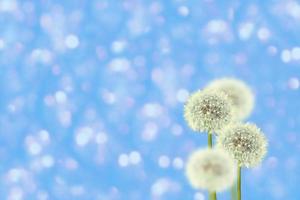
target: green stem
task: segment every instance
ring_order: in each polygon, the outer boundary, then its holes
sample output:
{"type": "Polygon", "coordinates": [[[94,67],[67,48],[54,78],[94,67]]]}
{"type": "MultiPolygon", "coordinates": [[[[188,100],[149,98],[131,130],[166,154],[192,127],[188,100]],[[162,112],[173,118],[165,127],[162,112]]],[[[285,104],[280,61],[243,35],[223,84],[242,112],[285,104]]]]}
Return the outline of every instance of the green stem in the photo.
{"type": "Polygon", "coordinates": [[[209,199],[212,200],[217,200],[216,192],[211,192],[209,195],[209,199]]]}
{"type": "Polygon", "coordinates": [[[238,170],[237,177],[238,175],[237,186],[237,194],[238,200],[241,200],[241,168],[242,167],[238,166],[238,170]]]}
{"type": "Polygon", "coordinates": [[[235,181],[231,188],[231,200],[236,200],[236,192],[237,188],[236,185],[236,181],[235,181]]]}
{"type": "Polygon", "coordinates": [[[208,147],[211,148],[212,148],[212,134],[210,130],[208,133],[208,147]]]}
{"type": "MultiPolygon", "coordinates": [[[[213,145],[212,138],[212,132],[210,131],[208,131],[208,147],[211,149],[213,145]]],[[[209,192],[209,200],[217,200],[217,197],[216,192],[209,192]]]]}

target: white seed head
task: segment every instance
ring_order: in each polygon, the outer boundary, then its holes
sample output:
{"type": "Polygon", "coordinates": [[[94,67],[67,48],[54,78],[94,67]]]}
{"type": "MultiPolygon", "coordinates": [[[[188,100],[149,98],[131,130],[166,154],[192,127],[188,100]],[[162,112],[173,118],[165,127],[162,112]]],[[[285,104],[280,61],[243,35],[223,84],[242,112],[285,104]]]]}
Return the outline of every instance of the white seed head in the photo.
{"type": "Polygon", "coordinates": [[[204,91],[198,91],[191,95],[188,99],[184,109],[184,116],[187,123],[194,131],[215,131],[220,129],[227,125],[231,122],[232,116],[232,107],[230,102],[225,94],[211,90],[206,90],[204,91]]]}
{"type": "Polygon", "coordinates": [[[220,149],[202,149],[198,150],[191,154],[190,158],[188,160],[186,167],[186,174],[189,181],[192,186],[196,189],[205,189],[211,191],[221,191],[226,189],[230,187],[233,183],[235,179],[235,172],[236,166],[233,159],[229,154],[224,151],[220,149]]]}
{"type": "Polygon", "coordinates": [[[242,81],[237,79],[231,78],[221,78],[223,79],[218,79],[211,82],[206,88],[207,89],[211,90],[211,89],[223,92],[227,95],[232,104],[234,113],[234,118],[237,120],[243,120],[248,117],[251,113],[253,109],[254,105],[254,95],[251,89],[242,81]]]}
{"type": "Polygon", "coordinates": [[[253,124],[248,123],[244,124],[233,124],[221,130],[217,139],[217,146],[223,149],[233,156],[239,165],[243,167],[252,167],[256,166],[261,162],[265,155],[267,151],[267,141],[264,135],[258,127],[253,124]]]}

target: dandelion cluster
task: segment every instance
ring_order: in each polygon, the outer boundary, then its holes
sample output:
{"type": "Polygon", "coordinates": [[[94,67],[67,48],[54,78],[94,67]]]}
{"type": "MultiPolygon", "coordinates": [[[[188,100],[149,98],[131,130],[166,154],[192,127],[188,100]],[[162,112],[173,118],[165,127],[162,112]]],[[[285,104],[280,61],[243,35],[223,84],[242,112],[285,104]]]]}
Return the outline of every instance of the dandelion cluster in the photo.
{"type": "Polygon", "coordinates": [[[234,113],[234,118],[237,120],[242,120],[248,117],[251,113],[253,109],[254,105],[254,95],[249,87],[243,82],[237,79],[231,78],[221,78],[223,79],[218,79],[213,81],[209,84],[207,85],[206,89],[211,90],[215,90],[220,92],[224,92],[228,97],[232,104],[234,113]]]}
{"type": "Polygon", "coordinates": [[[248,123],[244,124],[234,124],[227,127],[221,131],[217,140],[217,145],[224,149],[234,157],[237,161],[240,166],[247,167],[253,167],[259,164],[262,160],[266,153],[267,149],[267,142],[265,137],[257,126],[253,124],[248,123]]]}
{"type": "Polygon", "coordinates": [[[190,157],[187,163],[186,170],[186,174],[192,186],[197,189],[206,189],[210,191],[221,191],[231,186],[235,179],[235,164],[232,158],[225,151],[218,149],[201,149],[203,150],[198,150],[193,153],[190,157]]]}
{"type": "Polygon", "coordinates": [[[189,126],[195,131],[213,131],[218,130],[229,124],[232,118],[232,108],[230,102],[226,96],[222,93],[216,92],[213,90],[205,90],[196,92],[189,97],[185,106],[184,113],[185,118],[189,126]]]}
{"type": "Polygon", "coordinates": [[[267,151],[267,141],[264,135],[256,125],[249,123],[241,123],[241,121],[248,117],[252,112],[254,105],[254,96],[250,88],[242,81],[235,79],[225,78],[213,81],[206,87],[202,90],[194,93],[188,98],[184,108],[184,116],[187,123],[194,131],[204,131],[208,132],[208,145],[209,149],[196,150],[190,157],[187,163],[186,170],[186,174],[189,181],[192,186],[197,189],[205,189],[209,191],[209,200],[215,200],[217,196],[216,192],[222,191],[233,185],[237,174],[237,186],[232,188],[232,197],[236,193],[237,199],[241,200],[241,167],[253,167],[257,165],[261,162],[267,151]],[[217,142],[216,147],[212,148],[213,144],[212,132],[217,134],[217,142]]]}

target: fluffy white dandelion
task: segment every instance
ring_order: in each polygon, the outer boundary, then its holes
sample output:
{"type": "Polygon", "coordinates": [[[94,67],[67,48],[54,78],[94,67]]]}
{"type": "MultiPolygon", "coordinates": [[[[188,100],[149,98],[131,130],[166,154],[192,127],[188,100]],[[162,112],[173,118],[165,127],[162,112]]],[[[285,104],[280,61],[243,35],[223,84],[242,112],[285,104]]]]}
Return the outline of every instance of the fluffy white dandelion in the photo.
{"type": "Polygon", "coordinates": [[[194,152],[189,158],[186,167],[186,174],[189,181],[192,186],[196,189],[206,189],[210,191],[221,191],[226,189],[230,187],[233,183],[235,179],[235,171],[236,167],[233,158],[229,154],[224,151],[220,149],[202,149],[194,152]]]}
{"type": "Polygon", "coordinates": [[[211,89],[223,92],[227,95],[232,104],[234,113],[234,118],[237,120],[242,120],[248,117],[251,113],[253,109],[254,105],[254,95],[251,89],[242,81],[237,79],[231,78],[221,78],[223,79],[218,79],[213,81],[209,84],[207,85],[206,89],[211,90],[211,89]]]}
{"type": "Polygon", "coordinates": [[[259,128],[255,125],[250,123],[244,124],[233,124],[225,128],[219,133],[219,137],[217,139],[217,146],[222,148],[234,157],[238,164],[242,167],[253,167],[257,165],[261,162],[265,155],[267,151],[267,141],[264,135],[259,128]]]}
{"type": "Polygon", "coordinates": [[[190,127],[195,131],[215,131],[220,129],[227,125],[231,122],[232,116],[232,108],[231,104],[226,95],[222,93],[211,90],[206,90],[204,91],[198,91],[191,95],[188,99],[184,109],[184,115],[185,119],[190,127]]]}

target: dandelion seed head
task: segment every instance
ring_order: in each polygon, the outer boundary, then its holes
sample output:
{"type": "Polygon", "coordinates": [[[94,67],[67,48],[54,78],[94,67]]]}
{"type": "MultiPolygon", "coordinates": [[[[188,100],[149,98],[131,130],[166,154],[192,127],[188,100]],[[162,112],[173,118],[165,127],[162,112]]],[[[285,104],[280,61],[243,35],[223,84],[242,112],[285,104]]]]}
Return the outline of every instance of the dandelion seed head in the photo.
{"type": "Polygon", "coordinates": [[[207,90],[201,91],[196,92],[189,97],[185,105],[184,112],[184,116],[187,123],[194,131],[213,131],[218,130],[222,128],[230,123],[232,118],[232,108],[231,104],[226,95],[222,93],[218,93],[212,90],[207,90]]]}
{"type": "Polygon", "coordinates": [[[255,167],[261,162],[265,155],[267,151],[267,141],[264,135],[259,128],[255,125],[250,123],[244,124],[233,124],[225,128],[219,133],[219,137],[217,139],[217,146],[226,150],[229,154],[233,156],[240,166],[245,167],[255,167]]]}
{"type": "Polygon", "coordinates": [[[233,113],[233,118],[237,120],[243,120],[248,117],[251,113],[253,109],[254,105],[254,95],[250,88],[242,81],[237,79],[231,78],[221,78],[223,79],[218,79],[211,82],[206,88],[206,89],[219,91],[224,93],[229,97],[227,98],[231,101],[234,114],[233,113]]]}
{"type": "Polygon", "coordinates": [[[224,151],[220,149],[201,149],[196,151],[192,154],[188,160],[186,167],[186,174],[189,181],[192,186],[196,189],[206,189],[210,191],[221,191],[226,189],[232,185],[235,179],[235,171],[236,167],[233,158],[228,154],[224,151]]]}

